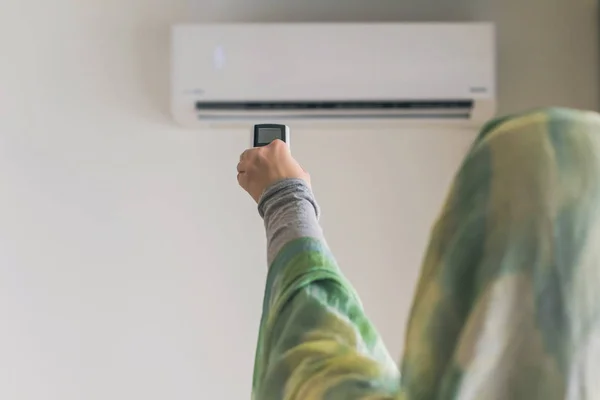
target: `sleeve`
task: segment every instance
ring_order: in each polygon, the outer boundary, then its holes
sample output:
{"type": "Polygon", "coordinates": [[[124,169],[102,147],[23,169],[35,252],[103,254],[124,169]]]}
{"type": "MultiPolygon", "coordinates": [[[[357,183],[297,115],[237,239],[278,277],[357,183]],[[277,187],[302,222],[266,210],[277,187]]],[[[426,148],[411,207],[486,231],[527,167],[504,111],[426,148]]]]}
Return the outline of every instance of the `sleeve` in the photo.
{"type": "Polygon", "coordinates": [[[393,399],[398,392],[399,376],[397,367],[388,354],[377,332],[365,315],[360,300],[352,287],[341,273],[323,238],[318,222],[318,208],[309,187],[299,180],[284,180],[267,190],[259,203],[259,210],[264,219],[267,232],[270,264],[267,280],[255,362],[252,399],[256,400],[337,399],[393,399]]]}

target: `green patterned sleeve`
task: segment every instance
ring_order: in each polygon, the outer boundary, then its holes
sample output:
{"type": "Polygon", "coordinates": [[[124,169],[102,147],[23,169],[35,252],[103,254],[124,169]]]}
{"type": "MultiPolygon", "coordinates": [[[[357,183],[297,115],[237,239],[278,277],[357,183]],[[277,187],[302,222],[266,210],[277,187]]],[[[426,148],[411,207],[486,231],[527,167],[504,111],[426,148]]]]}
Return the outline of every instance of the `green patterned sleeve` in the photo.
{"type": "Polygon", "coordinates": [[[285,245],[275,258],[268,275],[255,364],[253,387],[253,400],[272,399],[378,399],[393,398],[399,382],[397,369],[384,347],[379,336],[365,315],[359,299],[351,285],[343,278],[334,259],[322,241],[311,238],[299,238],[285,245]]]}
{"type": "Polygon", "coordinates": [[[484,127],[459,170],[431,237],[422,268],[407,332],[402,369],[402,389],[409,400],[484,400],[499,399],[522,400],[583,400],[600,398],[600,293],[600,116],[595,113],[553,108],[537,110],[493,120],[484,127]]]}

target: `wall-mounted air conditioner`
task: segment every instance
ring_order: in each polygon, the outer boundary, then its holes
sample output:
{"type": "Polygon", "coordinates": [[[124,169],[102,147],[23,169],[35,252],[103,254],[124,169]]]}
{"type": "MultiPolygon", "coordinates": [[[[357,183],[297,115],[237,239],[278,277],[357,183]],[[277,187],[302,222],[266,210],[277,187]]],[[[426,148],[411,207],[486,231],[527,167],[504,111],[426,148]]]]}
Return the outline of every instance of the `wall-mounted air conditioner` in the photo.
{"type": "Polygon", "coordinates": [[[361,126],[376,124],[401,124],[410,121],[478,126],[494,115],[496,102],[495,71],[495,38],[493,25],[484,23],[294,23],[290,24],[233,24],[177,25],[172,29],[172,83],[171,102],[173,117],[182,125],[193,128],[245,125],[260,122],[278,122],[295,125],[303,124],[335,126],[344,123],[361,126]]]}

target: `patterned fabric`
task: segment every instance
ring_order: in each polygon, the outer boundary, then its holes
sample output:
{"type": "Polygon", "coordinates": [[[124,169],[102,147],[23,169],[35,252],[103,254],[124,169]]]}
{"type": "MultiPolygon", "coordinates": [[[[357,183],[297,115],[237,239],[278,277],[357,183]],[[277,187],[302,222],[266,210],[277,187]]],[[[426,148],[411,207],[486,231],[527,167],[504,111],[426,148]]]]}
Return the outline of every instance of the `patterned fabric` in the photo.
{"type": "Polygon", "coordinates": [[[358,295],[343,276],[325,244],[314,238],[302,238],[289,243],[280,251],[269,270],[254,371],[253,399],[317,400],[384,399],[428,400],[512,399],[517,400],[600,399],[600,143],[600,115],[565,109],[546,109],[491,121],[483,128],[460,169],[441,214],[432,231],[408,325],[404,357],[398,372],[376,331],[363,312],[358,295]]]}

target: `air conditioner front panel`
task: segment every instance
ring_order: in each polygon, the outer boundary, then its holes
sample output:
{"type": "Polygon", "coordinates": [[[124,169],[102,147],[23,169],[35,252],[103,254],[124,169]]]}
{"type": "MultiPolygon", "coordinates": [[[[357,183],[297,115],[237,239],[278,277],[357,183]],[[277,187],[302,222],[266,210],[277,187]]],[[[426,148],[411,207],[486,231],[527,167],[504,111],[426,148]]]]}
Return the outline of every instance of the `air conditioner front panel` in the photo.
{"type": "MultiPolygon", "coordinates": [[[[488,100],[495,96],[494,33],[492,25],[481,23],[457,24],[419,24],[380,23],[372,24],[337,23],[299,23],[295,24],[231,24],[181,25],[173,27],[172,42],[172,102],[175,115],[190,121],[188,114],[194,112],[196,117],[207,115],[207,111],[196,107],[198,103],[290,102],[294,103],[332,101],[384,102],[389,101],[469,101],[488,100]]],[[[210,114],[233,115],[232,110],[213,109],[210,114]]],[[[241,112],[257,115],[254,109],[241,112]]],[[[267,116],[276,111],[270,109],[267,116]]]]}
{"type": "Polygon", "coordinates": [[[185,25],[174,28],[175,91],[192,91],[211,100],[316,100],[336,98],[345,99],[375,100],[396,99],[400,92],[404,98],[437,98],[444,94],[451,98],[467,98],[480,93],[494,92],[492,70],[483,60],[493,60],[490,26],[485,24],[469,24],[461,28],[451,24],[227,24],[223,25],[185,25]]]}

